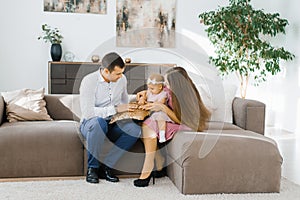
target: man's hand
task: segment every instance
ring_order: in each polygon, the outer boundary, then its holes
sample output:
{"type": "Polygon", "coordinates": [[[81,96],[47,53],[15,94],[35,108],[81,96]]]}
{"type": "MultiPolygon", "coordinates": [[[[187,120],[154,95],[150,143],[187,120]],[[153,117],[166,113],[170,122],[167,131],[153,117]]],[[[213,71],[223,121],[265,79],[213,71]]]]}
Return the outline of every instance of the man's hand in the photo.
{"type": "Polygon", "coordinates": [[[142,105],[146,104],[146,99],[144,97],[140,97],[140,98],[137,103],[138,105],[142,105]]]}
{"type": "Polygon", "coordinates": [[[147,94],[146,96],[147,91],[145,90],[141,91],[136,94],[136,99],[139,103],[140,99],[145,99],[146,101],[147,97],[147,94]]]}
{"type": "Polygon", "coordinates": [[[133,111],[138,108],[138,105],[136,104],[118,104],[120,105],[116,106],[116,109],[117,113],[128,111],[133,111]]]}

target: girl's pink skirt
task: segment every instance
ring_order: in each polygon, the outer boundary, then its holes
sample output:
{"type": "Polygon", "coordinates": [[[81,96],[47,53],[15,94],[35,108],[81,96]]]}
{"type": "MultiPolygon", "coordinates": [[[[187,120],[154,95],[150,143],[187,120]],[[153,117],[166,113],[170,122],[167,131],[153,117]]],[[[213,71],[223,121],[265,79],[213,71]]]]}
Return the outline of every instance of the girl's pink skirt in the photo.
{"type": "MultiPolygon", "coordinates": [[[[166,124],[166,128],[165,133],[166,140],[168,140],[172,139],[174,135],[177,131],[184,130],[190,131],[192,129],[187,126],[183,124],[177,124],[172,122],[168,122],[167,120],[166,124]]],[[[143,123],[145,124],[155,132],[158,138],[159,138],[159,128],[157,122],[150,117],[150,118],[147,118],[143,123]]]]}

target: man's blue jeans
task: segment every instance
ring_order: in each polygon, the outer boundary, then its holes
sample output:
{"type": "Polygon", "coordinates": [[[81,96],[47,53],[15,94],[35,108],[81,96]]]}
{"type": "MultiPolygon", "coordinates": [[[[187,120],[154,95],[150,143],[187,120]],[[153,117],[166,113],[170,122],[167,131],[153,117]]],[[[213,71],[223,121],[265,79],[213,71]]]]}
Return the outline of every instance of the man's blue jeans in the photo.
{"type": "Polygon", "coordinates": [[[116,122],[118,123],[109,124],[110,120],[97,117],[86,120],[84,119],[80,126],[81,135],[82,134],[86,141],[88,154],[88,168],[99,168],[100,166],[99,159],[100,161],[100,155],[103,145],[104,141],[106,137],[112,142],[114,143],[113,147],[109,151],[102,162],[102,163],[111,168],[113,168],[117,162],[125,152],[129,150],[136,142],[139,138],[141,134],[141,127],[132,121],[127,120],[121,121],[116,122]]]}

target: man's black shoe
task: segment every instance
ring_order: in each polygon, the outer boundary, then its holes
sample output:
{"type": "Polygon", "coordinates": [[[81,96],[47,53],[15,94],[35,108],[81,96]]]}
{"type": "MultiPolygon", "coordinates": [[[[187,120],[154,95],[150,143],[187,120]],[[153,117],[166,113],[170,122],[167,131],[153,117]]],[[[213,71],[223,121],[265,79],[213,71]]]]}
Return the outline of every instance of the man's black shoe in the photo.
{"type": "MultiPolygon", "coordinates": [[[[107,180],[107,181],[114,182],[119,182],[119,178],[117,176],[113,175],[112,170],[112,169],[106,166],[105,165],[104,170],[103,178],[107,180]]],[[[101,177],[102,179],[102,176],[101,177]]]]}
{"type": "Polygon", "coordinates": [[[86,177],[86,181],[90,183],[99,183],[98,173],[98,169],[96,168],[88,168],[86,177]]]}
{"type": "Polygon", "coordinates": [[[103,168],[102,164],[98,170],[98,175],[99,179],[105,179],[104,166],[103,168]]]}

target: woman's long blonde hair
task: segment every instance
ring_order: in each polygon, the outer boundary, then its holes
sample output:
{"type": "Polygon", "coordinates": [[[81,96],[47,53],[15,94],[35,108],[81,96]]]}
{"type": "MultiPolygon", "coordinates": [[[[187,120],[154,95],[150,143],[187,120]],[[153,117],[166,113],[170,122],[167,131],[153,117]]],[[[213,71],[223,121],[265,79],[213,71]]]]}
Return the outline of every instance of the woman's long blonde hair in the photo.
{"type": "Polygon", "coordinates": [[[174,67],[166,72],[166,77],[171,93],[172,100],[173,110],[177,118],[184,124],[188,126],[195,131],[202,131],[206,128],[206,124],[209,119],[211,115],[210,111],[206,108],[195,85],[188,75],[185,69],[181,67],[174,67]]]}

